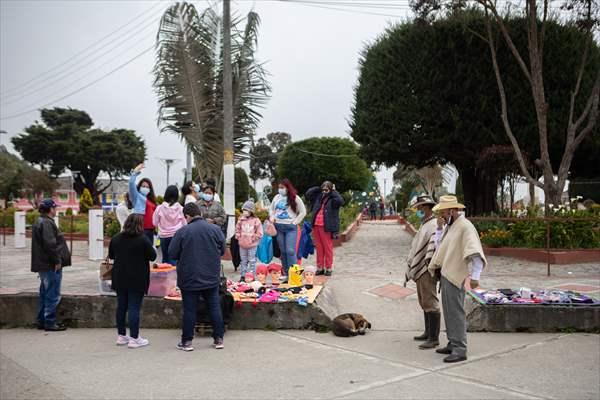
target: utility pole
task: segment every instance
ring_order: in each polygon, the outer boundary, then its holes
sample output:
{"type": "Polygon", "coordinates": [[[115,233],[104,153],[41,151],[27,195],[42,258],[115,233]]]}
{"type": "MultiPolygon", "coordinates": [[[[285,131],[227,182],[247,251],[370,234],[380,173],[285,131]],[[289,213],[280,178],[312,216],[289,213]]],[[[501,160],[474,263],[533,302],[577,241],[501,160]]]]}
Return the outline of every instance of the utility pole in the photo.
{"type": "Polygon", "coordinates": [[[170,169],[173,164],[179,161],[178,159],[163,159],[159,158],[159,161],[165,166],[166,166],[167,177],[166,178],[166,186],[169,186],[170,176],[170,169]]]}
{"type": "Polygon", "coordinates": [[[234,211],[235,193],[234,179],[233,126],[233,107],[231,53],[231,31],[230,0],[223,0],[223,72],[224,76],[223,81],[223,102],[224,130],[223,135],[224,141],[223,154],[224,160],[223,164],[224,196],[224,207],[228,220],[227,238],[231,237],[234,231],[235,216],[234,211]]]}

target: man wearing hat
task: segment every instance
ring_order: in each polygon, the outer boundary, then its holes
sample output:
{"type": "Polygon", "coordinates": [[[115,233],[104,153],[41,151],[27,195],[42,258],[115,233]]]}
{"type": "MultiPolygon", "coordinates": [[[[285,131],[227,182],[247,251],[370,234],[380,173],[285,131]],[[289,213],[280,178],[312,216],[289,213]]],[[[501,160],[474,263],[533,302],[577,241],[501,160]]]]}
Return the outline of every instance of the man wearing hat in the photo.
{"type": "Polygon", "coordinates": [[[464,308],[465,289],[463,284],[470,274],[470,286],[474,289],[479,286],[479,279],[481,272],[487,263],[476,228],[458,211],[466,207],[457,201],[456,196],[441,196],[438,204],[433,207],[433,211],[438,213],[446,221],[447,225],[440,242],[428,266],[430,274],[434,276],[436,270],[441,268],[441,291],[443,311],[447,335],[449,343],[446,347],[436,350],[437,353],[449,355],[443,361],[451,363],[467,360],[466,316],[464,308]]]}
{"type": "Polygon", "coordinates": [[[56,323],[56,309],[61,297],[62,268],[71,265],[71,256],[63,235],[54,220],[57,204],[51,199],[44,199],[39,206],[40,216],[32,227],[32,242],[31,271],[39,274],[40,281],[38,313],[37,318],[38,328],[47,331],[63,331],[67,328],[56,323]]]}
{"type": "Polygon", "coordinates": [[[432,211],[436,203],[431,196],[419,196],[413,207],[417,209],[417,216],[422,219],[421,226],[412,241],[407,263],[408,267],[406,273],[405,285],[408,280],[416,281],[418,300],[420,305],[424,312],[425,330],[422,335],[413,337],[418,341],[426,341],[419,346],[420,349],[431,349],[439,346],[440,316],[439,302],[436,291],[437,281],[435,277],[429,274],[427,268],[435,250],[435,238],[438,225],[432,211]]]}

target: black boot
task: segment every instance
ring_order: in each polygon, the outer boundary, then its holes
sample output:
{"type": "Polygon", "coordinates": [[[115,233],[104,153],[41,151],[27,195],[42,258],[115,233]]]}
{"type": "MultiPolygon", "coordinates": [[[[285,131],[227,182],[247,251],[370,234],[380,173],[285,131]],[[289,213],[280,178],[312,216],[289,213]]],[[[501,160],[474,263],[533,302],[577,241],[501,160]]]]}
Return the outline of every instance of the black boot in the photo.
{"type": "Polygon", "coordinates": [[[418,336],[413,337],[414,340],[419,341],[425,341],[428,339],[429,335],[429,329],[430,331],[428,313],[424,313],[424,315],[425,329],[424,333],[418,336]]]}
{"type": "Polygon", "coordinates": [[[441,313],[432,312],[428,313],[429,319],[429,336],[427,341],[419,346],[420,349],[432,349],[439,346],[440,319],[441,315],[439,314],[441,313]]]}

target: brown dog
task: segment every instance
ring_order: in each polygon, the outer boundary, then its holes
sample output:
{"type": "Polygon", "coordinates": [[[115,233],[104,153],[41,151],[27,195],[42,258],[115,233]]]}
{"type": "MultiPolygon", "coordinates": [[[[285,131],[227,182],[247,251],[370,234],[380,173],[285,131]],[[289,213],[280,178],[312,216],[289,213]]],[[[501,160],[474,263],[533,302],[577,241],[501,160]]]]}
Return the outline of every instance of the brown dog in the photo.
{"type": "Polygon", "coordinates": [[[364,335],[367,329],[371,329],[371,323],[364,318],[361,314],[351,313],[345,313],[347,314],[342,314],[334,318],[333,323],[333,332],[336,336],[347,337],[359,335],[364,335]]]}

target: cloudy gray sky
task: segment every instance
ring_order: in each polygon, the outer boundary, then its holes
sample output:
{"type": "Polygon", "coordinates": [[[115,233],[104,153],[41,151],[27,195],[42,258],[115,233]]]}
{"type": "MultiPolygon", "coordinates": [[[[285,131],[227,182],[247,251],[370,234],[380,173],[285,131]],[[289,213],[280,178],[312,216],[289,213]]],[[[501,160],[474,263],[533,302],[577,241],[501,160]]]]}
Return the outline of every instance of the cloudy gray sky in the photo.
{"type": "MultiPolygon", "coordinates": [[[[175,135],[159,134],[156,124],[157,102],[152,89],[154,52],[150,51],[116,72],[69,97],[58,100],[103,76],[154,44],[159,18],[172,1],[2,1],[0,5],[0,92],[4,93],[0,108],[0,129],[8,131],[8,135],[0,135],[1,142],[12,149],[7,140],[40,117],[38,111],[26,112],[48,104],[86,110],[100,128],[132,128],[145,139],[148,148],[147,175],[152,179],[160,193],[165,189],[166,173],[157,158],[176,158],[181,160],[172,170],[170,179],[179,181],[185,158],[184,147],[175,135]],[[136,21],[75,59],[37,80],[21,85],[69,59],[142,13],[136,21]]],[[[365,43],[374,39],[393,21],[409,14],[407,7],[390,11],[373,9],[355,8],[359,13],[277,1],[239,1],[232,1],[232,10],[243,15],[253,8],[261,17],[258,58],[266,64],[273,90],[272,97],[263,113],[264,117],[257,132],[259,137],[273,131],[291,132],[294,141],[316,136],[348,136],[348,121],[358,70],[359,53],[365,43]],[[393,14],[401,17],[374,15],[366,12],[393,14]]],[[[388,170],[378,173],[381,187],[385,176],[389,192],[392,174],[388,170]]],[[[199,10],[208,6],[208,0],[193,2],[199,10]]],[[[406,0],[396,0],[396,4],[407,4],[406,0]]]]}

